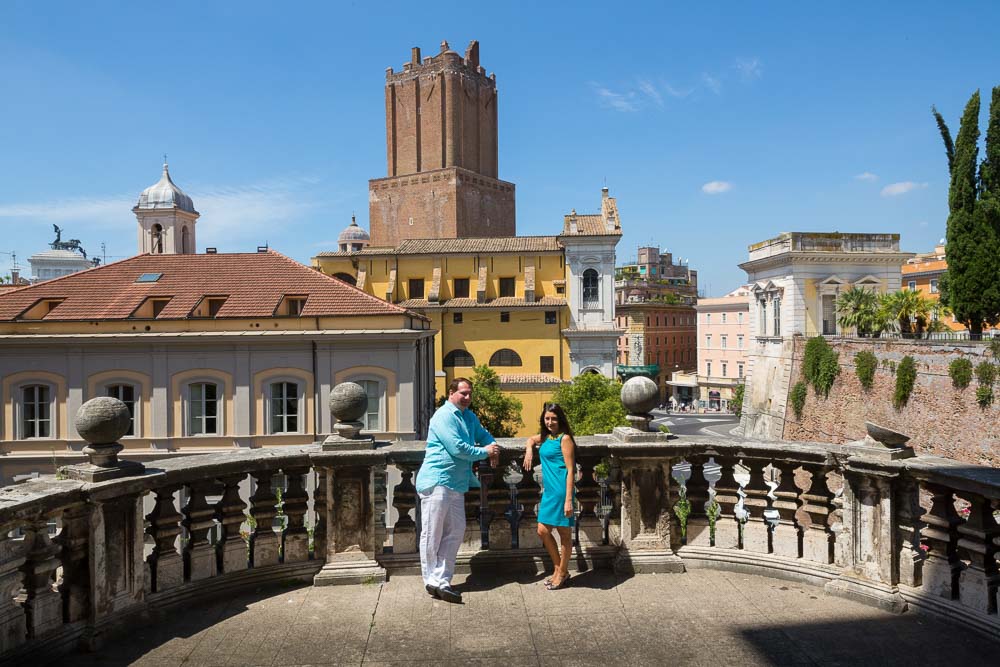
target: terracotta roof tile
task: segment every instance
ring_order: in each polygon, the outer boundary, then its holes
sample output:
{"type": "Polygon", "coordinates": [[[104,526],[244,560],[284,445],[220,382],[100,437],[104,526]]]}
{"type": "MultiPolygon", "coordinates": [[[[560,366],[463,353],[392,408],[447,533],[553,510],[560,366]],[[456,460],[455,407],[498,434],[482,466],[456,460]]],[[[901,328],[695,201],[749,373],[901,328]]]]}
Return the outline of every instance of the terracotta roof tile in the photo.
{"type": "Polygon", "coordinates": [[[403,314],[405,309],[367,294],[337,279],[329,277],[274,251],[263,253],[142,255],[69,275],[0,295],[0,321],[11,321],[42,299],[60,299],[64,300],[44,317],[44,321],[113,320],[127,319],[149,296],[171,297],[156,319],[184,319],[205,296],[225,296],[226,300],[217,314],[217,318],[272,317],[284,295],[306,296],[302,317],[403,314]],[[159,280],[151,282],[137,282],[139,275],[161,273],[159,280]]]}
{"type": "Polygon", "coordinates": [[[581,235],[586,236],[621,235],[621,229],[608,230],[606,222],[603,216],[599,214],[571,214],[564,217],[564,229],[562,235],[581,235]],[[576,222],[576,232],[571,231],[571,222],[574,218],[576,222]]]}

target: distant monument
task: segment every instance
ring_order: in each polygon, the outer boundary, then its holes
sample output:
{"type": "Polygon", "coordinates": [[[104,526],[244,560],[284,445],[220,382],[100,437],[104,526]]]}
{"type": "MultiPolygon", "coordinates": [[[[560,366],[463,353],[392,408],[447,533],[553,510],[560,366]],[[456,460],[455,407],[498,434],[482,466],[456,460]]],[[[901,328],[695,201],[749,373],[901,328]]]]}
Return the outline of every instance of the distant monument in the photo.
{"type": "Polygon", "coordinates": [[[62,229],[57,225],[52,225],[56,236],[55,240],[49,243],[51,250],[37,253],[29,258],[31,269],[32,282],[39,282],[60,277],[97,266],[101,263],[99,258],[88,259],[87,254],[78,239],[62,240],[62,229]]]}

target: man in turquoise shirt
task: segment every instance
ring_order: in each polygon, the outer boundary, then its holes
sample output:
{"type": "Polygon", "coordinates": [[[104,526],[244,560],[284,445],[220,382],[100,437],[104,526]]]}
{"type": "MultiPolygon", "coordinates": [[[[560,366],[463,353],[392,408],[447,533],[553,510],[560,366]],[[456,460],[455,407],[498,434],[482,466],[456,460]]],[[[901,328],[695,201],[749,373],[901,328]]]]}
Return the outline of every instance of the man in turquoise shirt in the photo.
{"type": "Polygon", "coordinates": [[[473,385],[467,378],[455,378],[449,386],[448,400],[435,412],[430,422],[424,459],[416,479],[416,488],[420,497],[421,519],[420,551],[422,576],[428,593],[448,602],[461,602],[461,594],[450,586],[457,556],[466,528],[464,495],[469,489],[481,486],[472,471],[472,462],[489,458],[495,466],[499,461],[499,446],[469,408],[473,385]]]}

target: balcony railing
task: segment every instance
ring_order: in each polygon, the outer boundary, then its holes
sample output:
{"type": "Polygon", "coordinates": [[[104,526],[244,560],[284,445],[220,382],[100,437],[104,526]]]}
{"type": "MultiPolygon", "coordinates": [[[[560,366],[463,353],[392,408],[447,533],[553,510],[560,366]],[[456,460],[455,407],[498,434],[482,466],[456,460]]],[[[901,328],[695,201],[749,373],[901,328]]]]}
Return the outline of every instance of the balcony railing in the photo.
{"type": "MultiPolygon", "coordinates": [[[[371,450],[324,451],[319,444],[176,458],[152,463],[142,474],[95,483],[46,477],[0,489],[0,658],[16,661],[85,644],[93,647],[138,614],[164,608],[181,608],[192,599],[281,580],[305,580],[320,584],[370,582],[418,566],[419,503],[412,479],[423,458],[423,442],[383,443],[371,450]],[[388,525],[387,508],[395,508],[397,518],[388,525]]],[[[576,546],[578,557],[592,567],[611,567],[628,572],[680,572],[693,565],[749,571],[825,585],[826,590],[901,612],[909,605],[1000,636],[997,607],[1000,470],[924,456],[894,460],[877,447],[766,442],[706,436],[673,438],[649,434],[637,439],[608,436],[580,437],[578,445],[576,546]]],[[[459,557],[459,565],[534,568],[545,558],[536,531],[536,512],[542,490],[537,477],[520,473],[521,440],[502,440],[502,466],[477,468],[483,488],[466,493],[467,530],[459,557]]]]}

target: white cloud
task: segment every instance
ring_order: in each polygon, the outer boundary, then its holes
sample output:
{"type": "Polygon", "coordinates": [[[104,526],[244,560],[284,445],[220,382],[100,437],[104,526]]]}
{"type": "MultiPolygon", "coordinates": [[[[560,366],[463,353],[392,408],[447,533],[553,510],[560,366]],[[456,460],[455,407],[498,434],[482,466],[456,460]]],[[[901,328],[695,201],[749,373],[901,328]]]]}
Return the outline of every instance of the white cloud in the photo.
{"type": "Polygon", "coordinates": [[[899,182],[890,184],[884,187],[881,191],[881,196],[886,197],[900,196],[916,189],[922,189],[928,187],[928,183],[919,183],[907,181],[905,182],[899,182]]]}
{"type": "Polygon", "coordinates": [[[663,87],[667,94],[675,98],[682,99],[688,97],[693,92],[693,89],[682,89],[674,87],[668,83],[664,83],[663,87]]]}
{"type": "Polygon", "coordinates": [[[638,86],[640,91],[649,98],[659,107],[663,108],[663,99],[661,94],[651,82],[647,80],[638,80],[638,86]]]}
{"type": "Polygon", "coordinates": [[[865,171],[855,176],[855,180],[870,182],[874,182],[878,180],[878,176],[873,173],[865,171]]]}
{"type": "Polygon", "coordinates": [[[722,85],[720,80],[707,73],[703,73],[701,78],[704,85],[717,95],[721,93],[722,85]]]}
{"type": "Polygon", "coordinates": [[[702,185],[701,189],[703,193],[711,195],[721,194],[729,191],[733,188],[731,182],[721,181],[712,181],[702,185]]]}
{"type": "Polygon", "coordinates": [[[636,101],[636,95],[634,91],[630,91],[625,93],[618,93],[596,84],[592,84],[603,106],[605,106],[621,112],[633,112],[638,111],[639,107],[636,101]]]}
{"type": "Polygon", "coordinates": [[[744,82],[749,82],[761,78],[762,74],[762,65],[759,59],[755,57],[748,59],[736,59],[735,67],[739,72],[741,77],[744,82]]]}

